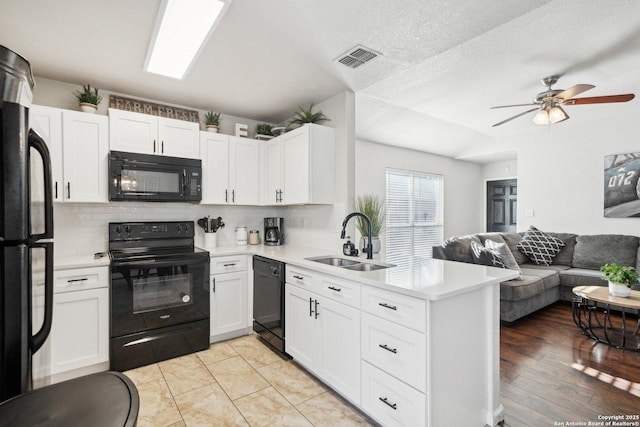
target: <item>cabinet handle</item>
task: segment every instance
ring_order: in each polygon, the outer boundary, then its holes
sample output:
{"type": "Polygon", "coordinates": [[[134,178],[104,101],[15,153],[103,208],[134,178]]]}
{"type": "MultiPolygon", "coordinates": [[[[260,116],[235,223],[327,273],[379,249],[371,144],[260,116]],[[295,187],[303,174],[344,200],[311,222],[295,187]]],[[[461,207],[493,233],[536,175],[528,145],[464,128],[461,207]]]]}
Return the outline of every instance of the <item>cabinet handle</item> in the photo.
{"type": "Polygon", "coordinates": [[[281,202],[282,204],[283,200],[283,190],[279,190],[280,195],[279,198],[279,202],[281,202]]]}
{"type": "Polygon", "coordinates": [[[58,183],[56,180],[55,185],[55,198],[57,201],[58,197],[58,183]]]}
{"type": "Polygon", "coordinates": [[[213,281],[213,285],[212,290],[214,294],[216,291],[216,280],[214,276],[213,281]]]}
{"type": "Polygon", "coordinates": [[[157,152],[156,151],[156,141],[154,138],[153,143],[153,153],[157,152]]]}
{"type": "Polygon", "coordinates": [[[70,279],[66,281],[70,284],[76,282],[83,282],[88,280],[88,278],[81,278],[77,279],[70,279]]]}
{"type": "Polygon", "coordinates": [[[232,190],[232,203],[235,203],[235,190],[232,190]]]}
{"type": "Polygon", "coordinates": [[[378,305],[383,307],[386,308],[393,310],[397,310],[397,306],[392,306],[385,303],[378,303],[378,305]]]}
{"type": "Polygon", "coordinates": [[[397,354],[397,349],[393,348],[389,348],[386,344],[379,344],[379,347],[395,354],[397,354]]]}
{"type": "Polygon", "coordinates": [[[313,298],[310,297],[309,300],[309,308],[310,312],[309,316],[311,317],[313,314],[313,307],[312,309],[313,298]]]}
{"type": "Polygon", "coordinates": [[[230,266],[234,266],[237,264],[235,263],[228,263],[230,264],[225,264],[222,266],[226,267],[230,266]]]}
{"type": "Polygon", "coordinates": [[[338,292],[341,292],[341,288],[337,288],[332,286],[329,286],[328,289],[338,292]]]}
{"type": "Polygon", "coordinates": [[[317,319],[319,315],[318,308],[319,303],[318,300],[315,300],[315,319],[317,319]]]}
{"type": "Polygon", "coordinates": [[[228,191],[229,190],[225,189],[225,203],[229,202],[228,201],[228,191]]]}
{"type": "Polygon", "coordinates": [[[397,404],[392,404],[388,402],[388,398],[387,397],[381,398],[383,397],[379,397],[380,402],[381,401],[388,406],[395,410],[397,410],[397,404]]]}
{"type": "Polygon", "coordinates": [[[67,198],[69,199],[71,198],[70,195],[70,182],[68,182],[67,185],[68,194],[67,198]]]}
{"type": "Polygon", "coordinates": [[[164,141],[162,141],[161,144],[161,153],[164,154],[164,141]]]}
{"type": "Polygon", "coordinates": [[[304,278],[305,277],[294,275],[293,274],[293,278],[300,280],[303,280],[304,278]]]}

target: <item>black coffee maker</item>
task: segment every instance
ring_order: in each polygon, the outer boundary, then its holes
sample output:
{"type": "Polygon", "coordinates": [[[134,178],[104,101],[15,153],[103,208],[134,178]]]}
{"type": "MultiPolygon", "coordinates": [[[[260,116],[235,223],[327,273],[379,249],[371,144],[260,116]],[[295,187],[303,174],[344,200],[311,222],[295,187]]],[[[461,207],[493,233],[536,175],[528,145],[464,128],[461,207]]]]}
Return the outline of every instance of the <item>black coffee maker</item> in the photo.
{"type": "Polygon", "coordinates": [[[284,242],[284,238],[283,227],[284,219],[280,217],[268,217],[264,219],[264,245],[282,245],[284,242]]]}

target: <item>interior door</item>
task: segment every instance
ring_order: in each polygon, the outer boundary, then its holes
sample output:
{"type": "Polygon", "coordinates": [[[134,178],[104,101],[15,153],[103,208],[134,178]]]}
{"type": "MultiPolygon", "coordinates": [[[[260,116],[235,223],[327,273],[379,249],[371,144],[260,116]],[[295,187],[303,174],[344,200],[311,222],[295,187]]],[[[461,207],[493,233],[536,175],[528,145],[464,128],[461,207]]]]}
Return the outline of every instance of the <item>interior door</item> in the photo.
{"type": "Polygon", "coordinates": [[[486,228],[486,232],[516,232],[517,220],[517,179],[489,181],[487,183],[486,195],[487,199],[486,228]]]}

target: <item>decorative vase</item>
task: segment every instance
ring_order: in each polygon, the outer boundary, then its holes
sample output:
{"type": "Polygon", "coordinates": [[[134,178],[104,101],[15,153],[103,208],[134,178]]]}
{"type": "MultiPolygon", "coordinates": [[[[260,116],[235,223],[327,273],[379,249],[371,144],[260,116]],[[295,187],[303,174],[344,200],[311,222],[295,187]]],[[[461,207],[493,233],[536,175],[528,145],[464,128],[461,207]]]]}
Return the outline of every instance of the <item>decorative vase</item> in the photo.
{"type": "Polygon", "coordinates": [[[80,110],[82,111],[82,112],[95,114],[97,110],[97,105],[92,104],[88,103],[79,103],[80,110]]]}
{"type": "Polygon", "coordinates": [[[218,126],[212,125],[206,125],[206,130],[209,132],[218,133],[218,126]]]}
{"type": "Polygon", "coordinates": [[[610,281],[609,282],[609,291],[610,295],[618,297],[629,297],[631,293],[631,289],[630,288],[623,284],[614,283],[610,281]]]}
{"type": "MultiPolygon", "coordinates": [[[[379,253],[381,249],[381,244],[380,240],[378,236],[373,236],[372,239],[372,247],[373,245],[372,252],[375,253],[379,253]]],[[[366,250],[367,245],[368,237],[362,237],[360,243],[361,243],[362,251],[365,252],[366,250]]]]}

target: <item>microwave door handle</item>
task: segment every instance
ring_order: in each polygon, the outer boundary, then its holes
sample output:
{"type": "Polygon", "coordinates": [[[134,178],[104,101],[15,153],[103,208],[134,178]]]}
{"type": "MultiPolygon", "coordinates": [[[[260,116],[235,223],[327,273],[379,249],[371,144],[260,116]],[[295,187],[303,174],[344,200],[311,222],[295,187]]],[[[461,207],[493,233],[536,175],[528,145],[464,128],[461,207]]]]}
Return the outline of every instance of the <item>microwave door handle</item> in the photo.
{"type": "Polygon", "coordinates": [[[31,237],[36,240],[53,238],[53,205],[52,182],[52,170],[50,154],[45,142],[37,133],[30,129],[29,133],[28,142],[29,146],[34,148],[41,156],[43,167],[44,187],[44,233],[32,235],[31,237]]]}
{"type": "Polygon", "coordinates": [[[185,196],[187,193],[187,178],[186,169],[184,169],[182,170],[183,174],[183,181],[182,192],[182,196],[185,196]]]}

